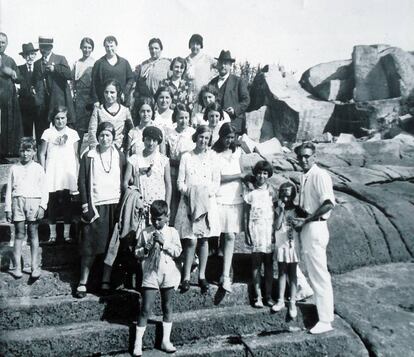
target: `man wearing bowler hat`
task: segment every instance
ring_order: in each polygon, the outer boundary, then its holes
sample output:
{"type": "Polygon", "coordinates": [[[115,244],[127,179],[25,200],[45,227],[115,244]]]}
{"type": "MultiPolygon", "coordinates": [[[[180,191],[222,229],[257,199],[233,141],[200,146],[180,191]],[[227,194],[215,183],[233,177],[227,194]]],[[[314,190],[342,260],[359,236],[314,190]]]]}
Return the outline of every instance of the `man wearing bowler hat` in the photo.
{"type": "Polygon", "coordinates": [[[230,51],[222,50],[218,58],[216,58],[218,62],[217,65],[219,75],[211,80],[210,84],[218,88],[219,95],[217,99],[223,108],[229,115],[232,121],[233,126],[234,126],[239,134],[242,134],[246,132],[246,118],[245,113],[250,102],[250,98],[246,82],[241,78],[230,73],[235,59],[231,57],[230,51]]]}
{"type": "Polygon", "coordinates": [[[22,44],[22,52],[19,54],[25,59],[26,63],[22,65],[18,66],[20,74],[20,80],[19,101],[22,118],[24,136],[29,137],[33,136],[33,124],[35,127],[36,134],[39,130],[38,125],[39,125],[38,120],[37,109],[35,101],[34,90],[32,83],[34,64],[38,49],[35,49],[32,43],[22,44]]]}
{"type": "Polygon", "coordinates": [[[38,108],[39,116],[39,133],[36,129],[36,140],[39,141],[44,130],[49,127],[49,124],[52,119],[50,116],[55,106],[60,105],[66,106],[68,110],[68,124],[75,124],[75,117],[72,97],[68,82],[72,77],[71,70],[65,57],[52,53],[53,45],[53,38],[39,36],[39,47],[42,57],[34,63],[34,68],[32,81],[35,91],[36,104],[38,108]]]}

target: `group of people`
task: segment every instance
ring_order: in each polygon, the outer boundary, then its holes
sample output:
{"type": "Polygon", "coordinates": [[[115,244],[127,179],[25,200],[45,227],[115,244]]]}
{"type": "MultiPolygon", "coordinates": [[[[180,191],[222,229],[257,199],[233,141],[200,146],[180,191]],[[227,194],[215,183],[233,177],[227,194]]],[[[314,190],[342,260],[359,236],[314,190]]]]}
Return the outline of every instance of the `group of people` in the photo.
{"type": "MultiPolygon", "coordinates": [[[[157,37],[149,41],[150,58],[137,67],[134,75],[128,62],[116,54],[117,40],[112,36],[105,37],[104,44],[106,55],[94,63],[89,59],[94,47],[92,39],[84,38],[81,43],[83,55],[71,72],[65,59],[51,52],[53,39],[40,37],[39,46],[43,57],[34,63],[30,92],[38,109],[33,124],[40,143],[32,137],[33,128],[19,140],[18,150],[20,161],[11,167],[6,195],[6,216],[16,227],[14,278],[22,278],[21,248],[26,223],[32,250],[32,278],[37,279],[41,273],[37,260],[38,244],[37,224],[47,209],[51,244],[57,240],[56,221],[59,211],[64,219],[64,240],[70,243],[71,201],[73,196],[79,193],[81,206],[82,232],[79,241],[81,259],[80,280],[75,292],[78,299],[86,296],[90,272],[97,256],[105,256],[101,286],[102,293],[110,291],[112,266],[121,246],[132,234],[134,252],[142,267],[142,302],[136,333],[134,355],[142,355],[142,339],[156,294],[160,289],[163,314],[163,337],[161,348],[169,353],[176,350],[170,340],[172,324],[172,297],[177,287],[184,294],[190,289],[190,277],[197,250],[198,258],[198,284],[203,294],[209,290],[206,271],[211,239],[219,236],[224,261],[219,286],[228,293],[232,292],[231,269],[235,240],[245,233],[246,243],[252,247],[252,279],[255,295],[253,305],[258,308],[269,306],[275,313],[285,307],[285,282],[289,279],[288,312],[291,318],[296,318],[297,278],[304,277],[297,265],[302,256],[306,265],[318,310],[319,322],[309,331],[316,334],[331,331],[333,318],[333,295],[326,259],[326,248],[329,238],[326,222],[335,203],[331,179],[328,173],[315,164],[315,145],[306,142],[294,149],[304,172],[299,190],[288,181],[275,189],[269,182],[274,170],[269,162],[261,159],[253,168],[252,174],[243,174],[241,166],[242,150],[238,144],[238,137],[245,132],[245,112],[249,103],[247,85],[241,78],[230,74],[234,61],[229,51],[222,51],[217,59],[218,76],[212,78],[214,60],[202,53],[203,37],[194,34],[188,43],[191,53],[187,58],[176,57],[171,61],[161,57],[162,43],[157,37]],[[273,259],[278,261],[279,287],[277,303],[272,301],[273,259]],[[264,296],[261,287],[261,270],[263,264],[265,273],[264,296]],[[71,96],[69,80],[73,81],[74,101],[71,96]],[[302,255],[298,250],[299,241],[302,246],[302,255]]],[[[18,70],[2,65],[2,78],[22,85],[18,70]]],[[[37,50],[24,44],[28,73],[30,59],[37,50]]],[[[2,61],[6,59],[3,48],[2,61]]]]}

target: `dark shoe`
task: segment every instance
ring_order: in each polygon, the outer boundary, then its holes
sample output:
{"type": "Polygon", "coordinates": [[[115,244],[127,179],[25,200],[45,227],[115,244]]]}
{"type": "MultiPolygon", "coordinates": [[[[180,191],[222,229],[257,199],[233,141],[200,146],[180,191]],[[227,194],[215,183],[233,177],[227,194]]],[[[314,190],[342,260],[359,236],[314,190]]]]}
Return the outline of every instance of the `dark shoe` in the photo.
{"type": "Polygon", "coordinates": [[[14,277],[16,279],[21,279],[23,275],[22,270],[20,269],[11,269],[8,271],[10,275],[14,277]]]}
{"type": "Polygon", "coordinates": [[[203,294],[208,292],[209,290],[209,284],[206,279],[199,279],[199,283],[198,281],[199,286],[201,289],[201,293],[203,293],[203,294]]]}
{"type": "Polygon", "coordinates": [[[86,297],[87,293],[86,284],[79,284],[77,288],[75,293],[75,297],[81,299],[85,297],[86,297]]]}
{"type": "Polygon", "coordinates": [[[110,283],[108,282],[102,282],[101,285],[101,294],[104,295],[108,295],[110,293],[111,289],[110,283]]]}
{"type": "Polygon", "coordinates": [[[183,280],[181,284],[180,292],[183,293],[187,292],[190,288],[190,284],[189,280],[183,280]]]}

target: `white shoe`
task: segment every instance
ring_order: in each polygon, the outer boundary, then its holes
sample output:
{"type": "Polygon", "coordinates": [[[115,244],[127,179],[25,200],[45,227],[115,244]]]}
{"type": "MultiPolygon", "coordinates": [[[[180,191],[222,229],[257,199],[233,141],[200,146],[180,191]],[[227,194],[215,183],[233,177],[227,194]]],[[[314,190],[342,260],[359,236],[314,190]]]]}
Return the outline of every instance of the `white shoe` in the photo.
{"type": "Polygon", "coordinates": [[[262,298],[260,297],[256,299],[255,300],[253,306],[256,308],[263,308],[264,306],[262,300],[262,298]]]}
{"type": "Polygon", "coordinates": [[[331,324],[332,323],[319,321],[309,332],[312,334],[320,334],[328,332],[334,330],[331,324]]]}
{"type": "Polygon", "coordinates": [[[291,302],[290,301],[288,310],[289,316],[293,319],[295,319],[297,316],[297,311],[296,302],[291,302]]]}
{"type": "Polygon", "coordinates": [[[278,300],[276,304],[271,307],[271,310],[274,312],[278,312],[285,308],[285,302],[282,300],[278,300]]]}
{"type": "Polygon", "coordinates": [[[167,353],[173,353],[177,351],[176,347],[169,341],[166,342],[162,342],[161,346],[161,350],[162,350],[167,353]]]}
{"type": "Polygon", "coordinates": [[[230,293],[232,292],[232,283],[230,277],[223,277],[223,279],[222,288],[226,291],[230,293]]]}

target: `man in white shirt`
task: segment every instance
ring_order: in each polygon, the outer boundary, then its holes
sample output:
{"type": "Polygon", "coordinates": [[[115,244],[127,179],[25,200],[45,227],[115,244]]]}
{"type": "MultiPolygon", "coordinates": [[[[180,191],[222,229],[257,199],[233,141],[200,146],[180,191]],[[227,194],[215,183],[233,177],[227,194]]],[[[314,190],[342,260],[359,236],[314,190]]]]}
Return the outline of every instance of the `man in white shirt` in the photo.
{"type": "Polygon", "coordinates": [[[295,152],[298,158],[299,163],[305,173],[301,179],[299,203],[300,207],[306,214],[306,218],[296,219],[296,228],[302,231],[300,235],[305,263],[307,267],[311,285],[314,291],[315,300],[319,318],[318,322],[309,332],[313,334],[319,334],[333,330],[332,323],[334,315],[333,293],[330,274],[327,268],[326,248],[329,241],[329,233],[327,225],[327,221],[334,206],[335,202],[332,181],[327,171],[320,168],[316,165],[315,151],[315,147],[311,142],[306,142],[295,148],[295,152]]]}

